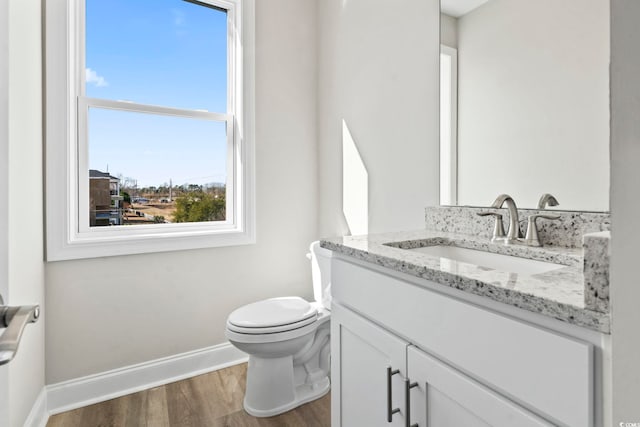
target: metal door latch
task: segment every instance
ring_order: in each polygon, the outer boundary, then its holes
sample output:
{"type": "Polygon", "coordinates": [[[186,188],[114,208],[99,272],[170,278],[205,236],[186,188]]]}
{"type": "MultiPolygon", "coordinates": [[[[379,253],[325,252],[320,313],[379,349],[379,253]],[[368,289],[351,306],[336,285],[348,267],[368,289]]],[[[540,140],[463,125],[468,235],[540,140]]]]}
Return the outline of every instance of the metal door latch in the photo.
{"type": "Polygon", "coordinates": [[[40,309],[38,305],[13,307],[9,306],[5,306],[2,298],[0,295],[0,328],[6,328],[0,337],[0,365],[8,363],[15,357],[21,337],[25,327],[29,323],[35,323],[38,319],[40,315],[40,309]]]}

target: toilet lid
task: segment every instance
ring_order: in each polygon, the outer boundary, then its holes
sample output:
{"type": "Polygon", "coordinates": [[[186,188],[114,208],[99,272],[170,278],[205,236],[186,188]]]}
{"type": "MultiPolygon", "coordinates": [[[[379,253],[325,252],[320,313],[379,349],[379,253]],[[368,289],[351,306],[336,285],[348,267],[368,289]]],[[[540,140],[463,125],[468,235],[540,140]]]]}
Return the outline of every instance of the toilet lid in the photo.
{"type": "Polygon", "coordinates": [[[287,325],[315,319],[317,316],[317,309],[303,299],[298,297],[283,297],[265,300],[246,305],[237,309],[230,314],[228,320],[229,324],[243,328],[268,328],[287,325]]]}

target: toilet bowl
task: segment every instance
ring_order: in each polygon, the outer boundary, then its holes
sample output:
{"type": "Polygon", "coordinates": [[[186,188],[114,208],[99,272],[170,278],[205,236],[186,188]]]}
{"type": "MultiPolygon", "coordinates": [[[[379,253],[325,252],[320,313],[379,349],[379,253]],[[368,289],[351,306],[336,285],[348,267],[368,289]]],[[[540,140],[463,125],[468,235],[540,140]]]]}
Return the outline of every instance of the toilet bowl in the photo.
{"type": "Polygon", "coordinates": [[[253,416],[262,417],[274,416],[321,397],[330,390],[329,372],[330,366],[330,264],[331,252],[320,247],[317,241],[310,246],[310,254],[315,301],[310,303],[299,297],[289,297],[273,298],[249,304],[235,310],[227,317],[226,336],[232,344],[249,355],[244,409],[253,416]]]}

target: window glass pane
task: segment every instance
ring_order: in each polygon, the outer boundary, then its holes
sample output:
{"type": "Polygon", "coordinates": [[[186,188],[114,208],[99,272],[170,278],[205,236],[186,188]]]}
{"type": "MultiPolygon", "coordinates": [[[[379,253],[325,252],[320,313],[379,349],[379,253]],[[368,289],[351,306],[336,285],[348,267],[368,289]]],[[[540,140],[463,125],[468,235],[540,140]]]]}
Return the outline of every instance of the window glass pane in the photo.
{"type": "Polygon", "coordinates": [[[121,225],[185,222],[224,221],[226,216],[227,147],[226,124],[222,122],[95,108],[90,108],[88,121],[89,153],[89,172],[90,226],[121,225]]]}
{"type": "Polygon", "coordinates": [[[223,10],[183,0],[86,0],[86,96],[91,97],[181,108],[205,110],[213,112],[227,112],[227,13],[223,10]]]}

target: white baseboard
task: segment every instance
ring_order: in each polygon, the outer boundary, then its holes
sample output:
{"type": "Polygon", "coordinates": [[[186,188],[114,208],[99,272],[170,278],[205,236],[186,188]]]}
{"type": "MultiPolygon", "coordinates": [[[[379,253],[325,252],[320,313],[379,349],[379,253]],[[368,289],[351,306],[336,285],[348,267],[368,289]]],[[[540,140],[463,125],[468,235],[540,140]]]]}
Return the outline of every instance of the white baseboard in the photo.
{"type": "Polygon", "coordinates": [[[43,388],[40,392],[36,400],[33,405],[31,410],[24,424],[24,427],[45,427],[48,420],[47,395],[46,388],[43,388]]]}
{"type": "Polygon", "coordinates": [[[225,343],[215,346],[134,365],[106,372],[46,386],[45,402],[48,414],[52,415],[155,387],[241,363],[248,360],[248,356],[229,343],[225,343]]]}

